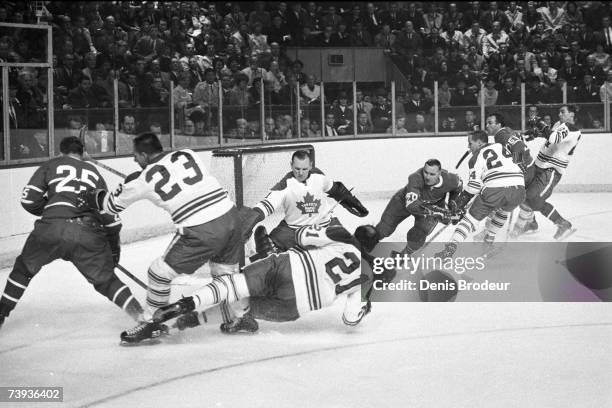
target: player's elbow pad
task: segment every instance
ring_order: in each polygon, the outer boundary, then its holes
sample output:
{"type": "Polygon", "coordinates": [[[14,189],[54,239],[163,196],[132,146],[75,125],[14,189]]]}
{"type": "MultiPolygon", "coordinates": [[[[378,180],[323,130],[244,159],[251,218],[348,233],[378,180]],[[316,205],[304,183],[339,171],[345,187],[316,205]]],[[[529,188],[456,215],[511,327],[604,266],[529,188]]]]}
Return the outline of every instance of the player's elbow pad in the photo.
{"type": "Polygon", "coordinates": [[[41,216],[48,200],[46,198],[42,198],[42,199],[30,202],[24,202],[24,200],[22,200],[21,204],[24,209],[31,214],[35,216],[41,216]]]}

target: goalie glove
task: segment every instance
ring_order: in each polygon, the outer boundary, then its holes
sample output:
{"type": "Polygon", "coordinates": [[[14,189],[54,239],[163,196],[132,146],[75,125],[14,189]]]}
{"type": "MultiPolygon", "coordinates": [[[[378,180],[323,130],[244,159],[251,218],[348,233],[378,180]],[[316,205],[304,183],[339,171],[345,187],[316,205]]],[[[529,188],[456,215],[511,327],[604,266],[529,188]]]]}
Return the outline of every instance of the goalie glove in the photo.
{"type": "Polygon", "coordinates": [[[358,199],[340,182],[336,181],[333,184],[331,189],[327,193],[328,196],[334,199],[352,214],[361,217],[366,217],[369,213],[368,211],[358,199]]]}
{"type": "Polygon", "coordinates": [[[99,210],[103,209],[103,204],[106,197],[107,191],[102,189],[92,189],[88,190],[82,191],[77,195],[77,207],[81,208],[85,208],[99,210]]]}

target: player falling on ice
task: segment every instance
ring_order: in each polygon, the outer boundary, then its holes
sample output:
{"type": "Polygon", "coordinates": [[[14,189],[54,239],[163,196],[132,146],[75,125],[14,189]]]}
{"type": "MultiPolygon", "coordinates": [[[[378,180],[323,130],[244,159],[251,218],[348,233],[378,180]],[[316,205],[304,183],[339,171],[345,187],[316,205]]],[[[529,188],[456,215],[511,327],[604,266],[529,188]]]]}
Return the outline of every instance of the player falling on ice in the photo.
{"type": "MultiPolygon", "coordinates": [[[[456,251],[458,243],[466,240],[468,236],[474,232],[478,223],[493,211],[503,212],[507,220],[508,213],[516,208],[525,199],[524,176],[519,166],[514,162],[511,154],[499,143],[488,143],[488,134],[484,131],[476,131],[468,136],[468,145],[473,157],[469,160],[469,180],[466,187],[457,200],[457,210],[462,210],[475,194],[476,196],[468,211],[458,224],[453,234],[450,242],[446,243],[444,250],[436,254],[437,257],[447,258],[452,256],[456,251]]],[[[492,223],[491,228],[488,232],[489,241],[485,243],[485,254],[490,251],[497,231],[502,227],[503,223],[498,224],[492,223]]]]}
{"type": "Polygon", "coordinates": [[[34,229],[28,237],[21,253],[16,259],[0,301],[0,326],[22,297],[30,282],[44,266],[57,259],[61,259],[72,262],[82,275],[93,285],[95,290],[116,304],[136,320],[142,320],[142,308],[127,286],[120,281],[113,270],[120,257],[120,235],[121,223],[118,217],[90,209],[83,209],[78,206],[78,195],[81,191],[106,188],[106,183],[96,168],[91,164],[83,161],[83,143],[76,137],[66,137],[61,140],[60,147],[61,156],[50,160],[41,165],[35,172],[24,189],[21,200],[22,206],[30,213],[41,218],[36,221],[34,229]]]}
{"type": "MultiPolygon", "coordinates": [[[[332,216],[332,211],[335,204],[330,198],[336,200],[351,213],[360,217],[368,216],[368,211],[356,197],[339,181],[333,181],[318,169],[312,167],[312,160],[308,152],[303,150],[299,150],[293,153],[291,161],[291,172],[287,173],[271,190],[264,199],[251,209],[245,207],[242,211],[243,217],[243,241],[247,241],[255,225],[277,211],[282,210],[285,215],[284,219],[270,232],[269,236],[276,247],[282,251],[296,246],[295,231],[300,227],[310,225],[317,225],[323,227],[330,225],[341,225],[338,219],[332,216]]],[[[266,234],[265,230],[260,230],[255,233],[257,238],[266,234]]]]}
{"type": "Polygon", "coordinates": [[[242,273],[215,277],[212,282],[194,292],[192,296],[186,297],[172,304],[162,307],[155,312],[152,325],[157,325],[195,310],[204,310],[216,305],[223,301],[234,302],[248,298],[249,308],[244,313],[259,319],[277,322],[293,321],[307,313],[331,306],[340,295],[347,295],[342,320],[346,325],[354,326],[360,323],[362,318],[371,311],[371,301],[361,302],[361,285],[372,281],[369,277],[361,272],[359,244],[353,236],[340,225],[329,225],[328,227],[304,226],[295,231],[296,246],[282,253],[273,253],[242,268],[242,273]]]}
{"type": "Polygon", "coordinates": [[[512,233],[515,238],[532,229],[535,218],[534,211],[538,211],[553,222],[558,227],[553,239],[561,240],[566,238],[575,231],[569,221],[562,217],[552,204],[547,201],[564,173],[581,137],[581,132],[575,125],[575,119],[576,107],[567,105],[563,105],[559,110],[559,120],[549,133],[546,128],[542,134],[546,139],[535,160],[535,175],[527,186],[526,193],[526,201],[520,207],[519,216],[512,233]]]}
{"type": "MultiPolygon", "coordinates": [[[[355,233],[356,237],[368,252],[372,251],[379,241],[391,235],[400,223],[412,215],[415,219],[414,224],[407,233],[407,244],[401,253],[409,255],[421,248],[424,244],[427,236],[431,233],[440,220],[448,224],[450,217],[445,217],[446,212],[455,214],[455,202],[462,190],[462,182],[459,176],[442,169],[440,161],[436,159],[430,159],[423,166],[408,177],[408,184],[394,194],[385,209],[377,226],[366,225],[359,227],[355,233]],[[446,199],[447,195],[449,206],[454,209],[449,212],[447,208],[446,199]]],[[[458,221],[459,216],[455,215],[454,220],[458,221]]]]}
{"type": "MultiPolygon", "coordinates": [[[[161,335],[166,328],[159,325],[147,325],[156,309],[168,304],[172,280],[182,274],[192,274],[210,260],[211,276],[231,275],[238,272],[238,264],[242,247],[240,223],[237,209],[225,190],[219,184],[216,178],[209,174],[199,156],[194,152],[188,149],[165,153],[157,136],[152,133],[144,133],[134,139],[134,156],[142,171],[130,175],[115,191],[110,193],[103,189],[88,192],[82,199],[87,206],[103,210],[110,214],[118,214],[137,201],[146,199],[170,213],[178,231],[164,254],[153,262],[148,269],[148,286],[144,322],[132,329],[120,333],[123,344],[136,343],[142,336],[161,335]]],[[[245,326],[253,331],[257,330],[257,322],[237,319],[231,322],[229,316],[230,310],[221,310],[225,321],[221,326],[221,331],[230,332],[238,326],[245,326]]],[[[235,309],[240,310],[240,305],[233,305],[235,309]]]]}

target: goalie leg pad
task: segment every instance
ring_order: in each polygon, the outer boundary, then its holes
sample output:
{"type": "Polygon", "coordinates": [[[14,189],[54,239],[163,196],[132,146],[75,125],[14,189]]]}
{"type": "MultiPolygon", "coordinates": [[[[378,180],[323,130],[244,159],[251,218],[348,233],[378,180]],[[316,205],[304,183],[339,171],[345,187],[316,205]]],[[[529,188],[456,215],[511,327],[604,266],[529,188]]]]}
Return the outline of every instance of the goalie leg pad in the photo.
{"type": "Polygon", "coordinates": [[[359,242],[362,246],[366,252],[371,252],[380,241],[380,237],[375,227],[371,225],[362,225],[357,228],[354,233],[355,237],[359,242]]]}

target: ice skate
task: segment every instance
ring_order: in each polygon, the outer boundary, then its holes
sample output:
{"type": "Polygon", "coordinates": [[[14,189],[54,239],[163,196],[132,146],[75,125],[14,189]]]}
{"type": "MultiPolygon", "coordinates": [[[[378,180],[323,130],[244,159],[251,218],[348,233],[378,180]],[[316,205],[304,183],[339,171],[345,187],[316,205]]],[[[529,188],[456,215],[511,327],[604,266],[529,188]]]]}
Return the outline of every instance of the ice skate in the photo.
{"type": "Polygon", "coordinates": [[[532,234],[538,231],[538,224],[537,222],[534,218],[533,220],[527,223],[523,226],[522,227],[517,224],[519,223],[515,224],[515,225],[509,236],[510,238],[515,239],[521,236],[522,235],[528,234],[532,234]]]}
{"type": "Polygon", "coordinates": [[[165,306],[163,306],[156,310],[153,316],[153,321],[157,323],[164,322],[192,311],[195,309],[195,304],[192,296],[183,298],[176,302],[165,306]]]}
{"type": "Polygon", "coordinates": [[[151,341],[159,337],[163,334],[167,334],[168,330],[167,326],[156,322],[142,322],[134,328],[125,331],[121,333],[121,342],[120,344],[125,346],[141,344],[155,344],[151,341]]]}
{"type": "Polygon", "coordinates": [[[572,228],[572,224],[568,221],[563,219],[560,222],[556,224],[558,228],[557,227],[557,231],[554,236],[554,240],[561,241],[567,238],[575,232],[577,230],[574,228],[572,228]]]}
{"type": "Polygon", "coordinates": [[[227,323],[221,323],[220,330],[224,333],[228,334],[243,333],[254,333],[258,331],[258,323],[249,312],[240,318],[237,318],[231,322],[227,323]]]}

